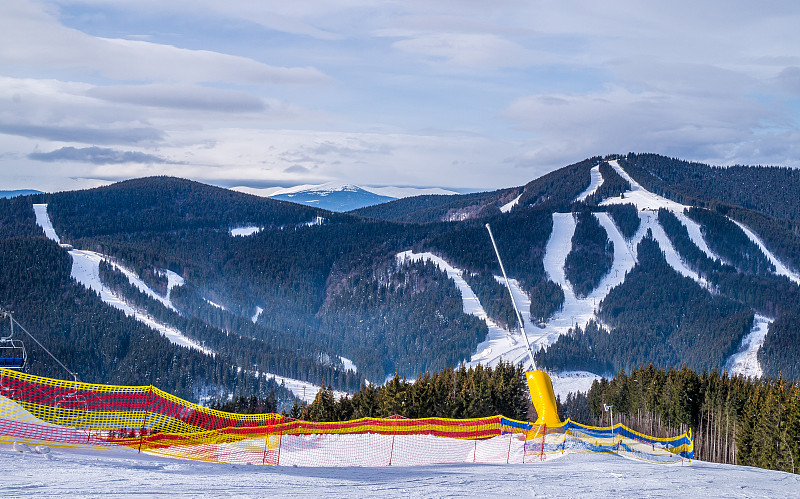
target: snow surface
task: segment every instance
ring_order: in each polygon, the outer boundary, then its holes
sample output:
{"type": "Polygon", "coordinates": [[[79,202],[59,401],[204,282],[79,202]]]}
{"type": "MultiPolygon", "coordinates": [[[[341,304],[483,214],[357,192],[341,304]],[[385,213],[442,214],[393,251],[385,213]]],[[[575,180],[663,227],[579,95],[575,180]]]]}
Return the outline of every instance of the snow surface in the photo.
{"type": "Polygon", "coordinates": [[[347,358],[341,356],[339,357],[342,362],[344,366],[344,370],[347,371],[351,371],[355,373],[357,373],[357,367],[353,361],[347,358]]]}
{"type": "MultiPolygon", "coordinates": [[[[105,258],[101,254],[89,251],[75,250],[70,250],[69,253],[73,261],[71,276],[86,287],[98,293],[102,301],[143,323],[152,329],[159,332],[173,343],[182,346],[195,349],[209,355],[213,355],[213,351],[203,346],[186,336],[178,329],[163,323],[141,310],[137,310],[126,303],[123,299],[102,283],[99,273],[99,263],[105,258]]],[[[161,303],[165,298],[159,296],[161,303]]],[[[151,290],[151,294],[158,295],[151,290]]]]}
{"type": "Polygon", "coordinates": [[[229,231],[231,236],[236,237],[244,237],[252,235],[260,232],[264,228],[257,226],[248,226],[244,227],[231,228],[229,231]]]}
{"type": "Polygon", "coordinates": [[[521,198],[522,194],[521,192],[518,196],[511,201],[504,205],[500,207],[500,211],[503,213],[507,213],[511,211],[512,208],[518,204],[521,198]]]}
{"type": "Polygon", "coordinates": [[[234,465],[172,459],[126,449],[102,450],[53,448],[49,455],[15,452],[10,444],[0,444],[1,495],[7,497],[111,496],[116,495],[191,497],[206,496],[229,497],[336,497],[348,498],[379,497],[575,497],[651,498],[698,497],[764,498],[797,497],[800,486],[800,476],[755,468],[694,461],[687,466],[655,464],[627,459],[613,454],[568,454],[561,458],[512,465],[469,464],[369,467],[309,467],[234,465]]]}
{"type": "Polygon", "coordinates": [[[741,223],[734,220],[731,220],[735,223],[742,229],[749,239],[757,245],[768,259],[776,267],[776,274],[787,277],[796,284],[800,284],[800,274],[791,271],[788,267],[778,260],[772,252],[768,250],[759,237],[751,231],[748,227],[741,223]]]}
{"type": "Polygon", "coordinates": [[[59,243],[61,242],[53,227],[47,211],[47,204],[34,204],[33,207],[35,214],[36,222],[43,230],[47,238],[59,243]]]}
{"type": "Polygon", "coordinates": [[[758,361],[757,356],[758,349],[763,345],[769,326],[773,320],[761,315],[756,315],[754,319],[754,323],[750,333],[743,338],[738,352],[730,357],[724,366],[723,370],[735,375],[741,375],[760,378],[763,374],[763,370],[758,361]]]}
{"type": "MultiPolygon", "coordinates": [[[[211,350],[202,346],[186,336],[179,330],[160,322],[145,312],[136,310],[101,282],[99,272],[99,263],[106,258],[97,252],[77,250],[69,250],[73,263],[70,275],[86,287],[96,292],[104,302],[147,325],[162,334],[173,343],[198,350],[208,355],[214,354],[211,350]]],[[[140,290],[170,308],[175,309],[169,300],[159,295],[152,290],[131,271],[120,266],[114,265],[128,277],[129,281],[140,290]]],[[[50,239],[59,240],[47,213],[47,205],[34,205],[37,223],[43,228],[50,239]]],[[[168,280],[173,286],[184,281],[176,274],[168,272],[168,280]]]]}
{"type": "Polygon", "coordinates": [[[579,202],[585,201],[587,197],[595,193],[602,184],[604,180],[599,170],[599,164],[591,168],[590,173],[591,179],[590,184],[587,189],[578,195],[574,201],[579,202]]]}
{"type": "MultiPolygon", "coordinates": [[[[307,403],[313,402],[321,388],[320,386],[307,382],[268,373],[263,374],[268,379],[274,379],[279,385],[283,385],[295,395],[294,396],[307,403]]],[[[347,394],[345,393],[346,392],[334,391],[334,397],[338,399],[347,394]]]]}
{"type": "Polygon", "coordinates": [[[207,299],[208,298],[203,297],[203,300],[208,304],[218,309],[222,310],[226,310],[226,309],[223,305],[216,303],[211,300],[207,299]]]}
{"type": "Polygon", "coordinates": [[[256,323],[258,319],[263,312],[265,310],[259,306],[257,306],[254,314],[252,315],[251,320],[254,323],[256,323]]]}
{"type": "MultiPolygon", "coordinates": [[[[455,268],[439,257],[431,253],[415,253],[407,251],[397,255],[398,261],[429,261],[434,263],[452,279],[461,293],[464,312],[484,320],[489,330],[487,338],[477,346],[476,352],[465,365],[471,367],[480,364],[494,367],[502,360],[511,362],[515,365],[522,362],[527,370],[532,368],[524,340],[519,332],[512,332],[502,327],[490,318],[471,288],[463,278],[463,270],[455,268]]],[[[515,279],[509,279],[509,284],[527,329],[526,333],[534,351],[549,343],[547,333],[532,325],[530,314],[530,299],[515,279]]],[[[565,399],[569,392],[588,391],[593,380],[600,377],[591,373],[579,372],[569,372],[551,376],[556,394],[565,399]]],[[[495,279],[504,284],[502,277],[495,275],[495,279]]]]}

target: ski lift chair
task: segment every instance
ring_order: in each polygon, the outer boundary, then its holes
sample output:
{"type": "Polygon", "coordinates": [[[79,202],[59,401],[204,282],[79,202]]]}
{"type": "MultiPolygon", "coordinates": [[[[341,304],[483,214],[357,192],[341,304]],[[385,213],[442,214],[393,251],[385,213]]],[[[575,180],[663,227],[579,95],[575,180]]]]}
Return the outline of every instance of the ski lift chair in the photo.
{"type": "Polygon", "coordinates": [[[9,314],[11,328],[9,336],[0,337],[0,368],[13,369],[22,369],[25,365],[27,361],[27,355],[24,343],[20,340],[13,338],[14,330],[14,323],[9,314]]]}

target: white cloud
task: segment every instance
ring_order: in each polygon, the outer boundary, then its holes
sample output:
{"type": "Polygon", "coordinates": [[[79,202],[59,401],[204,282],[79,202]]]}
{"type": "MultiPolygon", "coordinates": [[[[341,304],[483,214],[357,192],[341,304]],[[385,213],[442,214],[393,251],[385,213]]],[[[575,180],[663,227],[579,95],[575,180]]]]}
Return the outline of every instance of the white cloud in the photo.
{"type": "Polygon", "coordinates": [[[37,4],[22,0],[2,3],[0,7],[0,62],[23,66],[66,68],[89,70],[112,79],[141,81],[194,82],[226,81],[244,84],[271,83],[318,83],[327,80],[326,76],[316,69],[308,67],[289,68],[272,66],[245,57],[202,50],[191,50],[143,41],[95,37],[64,26],[51,14],[37,4]]]}
{"type": "Polygon", "coordinates": [[[393,47],[400,50],[425,56],[431,58],[433,62],[444,62],[458,66],[463,66],[472,68],[491,69],[528,65],[532,55],[516,43],[491,34],[439,33],[413,35],[406,39],[394,42],[393,47]]]}

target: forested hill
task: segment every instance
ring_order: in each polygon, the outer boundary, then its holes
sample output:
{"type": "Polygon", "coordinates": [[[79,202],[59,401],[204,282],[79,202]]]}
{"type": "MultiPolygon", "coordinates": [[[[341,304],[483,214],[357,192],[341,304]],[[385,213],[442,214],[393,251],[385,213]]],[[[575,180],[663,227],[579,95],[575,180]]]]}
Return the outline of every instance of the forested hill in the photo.
{"type": "Polygon", "coordinates": [[[800,221],[800,169],[784,167],[740,166],[718,167],[651,154],[628,154],[622,161],[624,168],[640,183],[652,191],[683,203],[700,206],[726,204],[756,211],[781,219],[800,221]]]}
{"type": "Polygon", "coordinates": [[[332,213],[307,206],[255,196],[174,177],[149,177],[120,182],[109,186],[86,190],[59,193],[44,197],[55,216],[53,221],[57,231],[68,239],[123,233],[132,233],[146,231],[166,231],[186,229],[226,229],[244,225],[254,225],[264,227],[273,227],[311,222],[316,216],[335,217],[332,213]]]}
{"type": "MultiPolygon", "coordinates": [[[[458,196],[420,196],[348,213],[335,213],[293,203],[262,198],[177,178],[155,177],[126,181],[102,188],[1,200],[0,238],[9,267],[2,276],[0,302],[20,312],[36,310],[93,324],[66,340],[52,333],[49,346],[64,353],[81,340],[96,346],[82,351],[87,380],[116,375],[120,365],[140,365],[146,380],[163,379],[196,397],[240,391],[250,377],[267,373],[353,392],[365,381],[380,383],[396,374],[412,378],[463,363],[522,361],[526,357],[515,329],[518,322],[505,288],[497,281],[500,271],[484,224],[490,223],[521,303],[526,329],[538,345],[541,364],[552,370],[583,369],[603,374],[652,362],[659,367],[726,368],[739,353],[764,373],[799,378],[800,350],[793,332],[800,329],[800,285],[793,279],[800,266],[800,242],[788,199],[777,198],[774,207],[759,187],[750,201],[742,189],[725,197],[709,187],[705,192],[677,172],[684,164],[660,156],[630,155],[587,158],[516,188],[458,196]],[[109,308],[71,278],[66,250],[44,239],[34,217],[32,203],[44,203],[57,235],[72,246],[73,277],[99,279],[106,292],[217,356],[167,343],[175,362],[197,375],[181,380],[150,353],[134,364],[121,362],[141,345],[160,345],[141,331],[160,336],[136,321],[102,311],[109,308]],[[435,259],[446,263],[475,297],[468,300],[435,259]],[[44,279],[35,297],[26,291],[25,273],[44,279]],[[84,262],[83,276],[76,274],[76,262],[84,262]]],[[[694,165],[686,167],[723,187],[741,182],[740,171],[694,165]]],[[[785,174],[789,190],[793,173],[755,167],[746,173],[762,186],[785,174]]],[[[32,323],[46,325],[39,315],[32,323]]]]}
{"type": "Polygon", "coordinates": [[[418,222],[456,221],[493,215],[500,212],[499,207],[512,200],[521,190],[517,188],[496,191],[457,195],[424,195],[405,198],[354,210],[350,213],[361,216],[400,222],[418,222]]]}

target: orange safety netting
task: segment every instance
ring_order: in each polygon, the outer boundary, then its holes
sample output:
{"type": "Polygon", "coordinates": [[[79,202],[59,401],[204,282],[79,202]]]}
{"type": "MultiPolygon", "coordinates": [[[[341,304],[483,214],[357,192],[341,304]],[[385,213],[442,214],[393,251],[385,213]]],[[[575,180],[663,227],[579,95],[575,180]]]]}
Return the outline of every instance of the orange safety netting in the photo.
{"type": "Polygon", "coordinates": [[[674,460],[690,450],[683,436],[669,439],[638,438],[634,432],[618,424],[616,429],[586,427],[568,421],[559,428],[511,420],[502,416],[468,419],[422,418],[367,418],[342,422],[311,422],[292,419],[276,414],[242,415],[213,410],[175,397],[152,386],[132,387],[92,384],[49,379],[0,368],[0,442],[21,441],[66,446],[125,447],[168,456],[215,462],[310,466],[377,466],[472,462],[512,463],[533,461],[575,450],[599,452],[632,452],[655,461],[674,460]]]}

